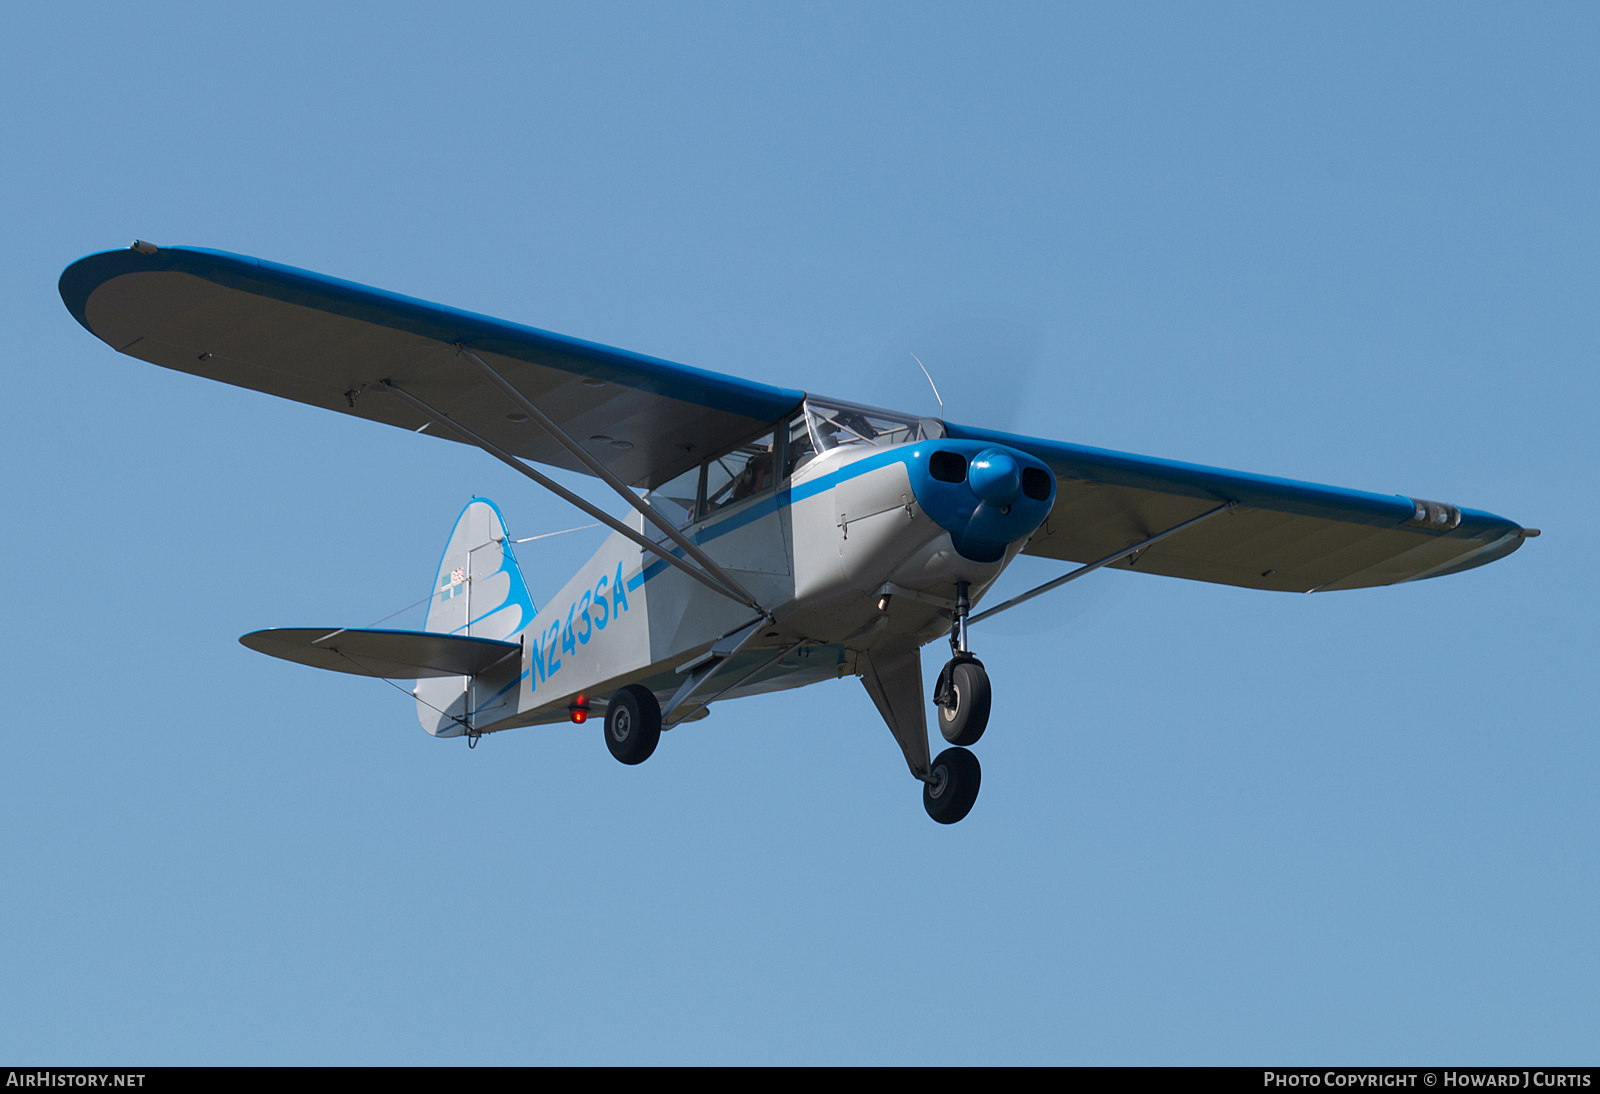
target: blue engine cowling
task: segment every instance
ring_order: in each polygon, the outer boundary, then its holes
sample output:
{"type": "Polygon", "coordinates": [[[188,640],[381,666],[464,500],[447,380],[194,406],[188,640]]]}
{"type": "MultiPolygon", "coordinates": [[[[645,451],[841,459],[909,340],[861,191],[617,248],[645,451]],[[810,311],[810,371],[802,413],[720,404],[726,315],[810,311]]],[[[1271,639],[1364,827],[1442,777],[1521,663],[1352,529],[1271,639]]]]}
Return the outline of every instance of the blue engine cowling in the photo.
{"type": "Polygon", "coordinates": [[[939,439],[919,443],[906,462],[913,490],[922,509],[949,533],[957,551],[972,562],[998,562],[1010,545],[1029,536],[1041,525],[1054,506],[1056,479],[1044,462],[1016,449],[985,442],[939,439]]]}

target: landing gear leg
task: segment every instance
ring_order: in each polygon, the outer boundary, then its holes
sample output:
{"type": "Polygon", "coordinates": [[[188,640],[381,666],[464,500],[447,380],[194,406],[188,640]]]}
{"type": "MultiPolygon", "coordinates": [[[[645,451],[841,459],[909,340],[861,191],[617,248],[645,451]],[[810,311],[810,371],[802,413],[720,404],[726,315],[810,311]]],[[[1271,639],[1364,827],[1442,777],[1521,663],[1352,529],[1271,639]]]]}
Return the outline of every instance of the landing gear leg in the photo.
{"type": "Polygon", "coordinates": [[[924,784],[924,806],[931,818],[942,824],[953,824],[967,816],[977,797],[981,773],[976,756],[963,747],[948,748],[930,763],[919,650],[914,646],[860,653],[861,679],[901,748],[912,775],[924,784]]]}
{"type": "Polygon", "coordinates": [[[939,712],[938,720],[942,735],[952,744],[962,746],[974,745],[984,733],[990,713],[991,693],[989,681],[983,665],[967,648],[967,619],[970,608],[967,582],[957,583],[957,606],[950,639],[953,657],[942,669],[935,686],[933,700],[939,712]]]}

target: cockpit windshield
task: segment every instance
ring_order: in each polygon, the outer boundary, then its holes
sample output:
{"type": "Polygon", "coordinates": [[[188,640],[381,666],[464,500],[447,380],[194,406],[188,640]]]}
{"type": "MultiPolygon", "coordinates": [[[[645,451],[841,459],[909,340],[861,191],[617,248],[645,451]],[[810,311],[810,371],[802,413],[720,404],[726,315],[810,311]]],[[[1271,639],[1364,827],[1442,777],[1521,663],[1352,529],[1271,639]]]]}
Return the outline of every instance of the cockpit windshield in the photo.
{"type": "Polygon", "coordinates": [[[811,438],[817,452],[824,452],[842,445],[865,444],[883,447],[945,435],[942,423],[936,420],[837,401],[808,397],[805,404],[805,412],[811,438]]]}

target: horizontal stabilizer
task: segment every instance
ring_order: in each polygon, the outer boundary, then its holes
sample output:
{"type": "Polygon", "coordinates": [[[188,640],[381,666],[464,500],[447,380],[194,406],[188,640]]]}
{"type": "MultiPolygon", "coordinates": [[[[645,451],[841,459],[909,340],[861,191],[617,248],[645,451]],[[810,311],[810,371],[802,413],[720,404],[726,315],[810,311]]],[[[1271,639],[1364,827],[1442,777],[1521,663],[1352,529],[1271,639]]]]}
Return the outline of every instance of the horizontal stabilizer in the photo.
{"type": "Polygon", "coordinates": [[[298,628],[262,630],[241,636],[240,643],[257,652],[322,669],[380,678],[411,679],[477,675],[521,651],[520,643],[439,633],[365,629],[298,628]]]}

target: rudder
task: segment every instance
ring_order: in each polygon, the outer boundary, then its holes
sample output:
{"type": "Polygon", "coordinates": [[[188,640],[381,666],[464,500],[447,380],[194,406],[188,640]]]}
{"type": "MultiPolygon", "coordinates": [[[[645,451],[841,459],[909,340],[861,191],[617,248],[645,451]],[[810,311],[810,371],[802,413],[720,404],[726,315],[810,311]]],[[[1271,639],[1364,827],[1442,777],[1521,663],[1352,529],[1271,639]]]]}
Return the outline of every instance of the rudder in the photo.
{"type": "Polygon", "coordinates": [[[503,518],[495,505],[486,499],[474,499],[460,514],[442,555],[424,630],[504,640],[516,634],[537,614],[504,528],[503,518]]]}

